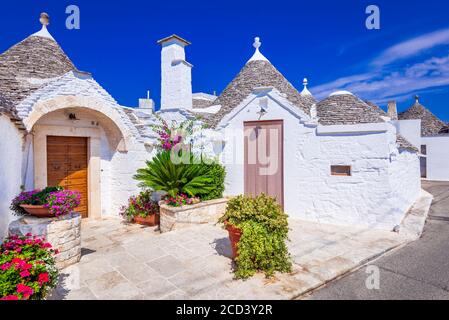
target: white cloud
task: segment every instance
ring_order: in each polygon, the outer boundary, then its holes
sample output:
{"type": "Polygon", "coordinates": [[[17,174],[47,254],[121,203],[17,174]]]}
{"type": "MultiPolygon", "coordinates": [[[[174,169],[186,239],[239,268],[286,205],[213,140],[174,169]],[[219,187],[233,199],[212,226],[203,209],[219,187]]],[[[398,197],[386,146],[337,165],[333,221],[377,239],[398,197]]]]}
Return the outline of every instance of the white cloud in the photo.
{"type": "Polygon", "coordinates": [[[440,45],[445,45],[449,44],[449,29],[445,29],[426,34],[398,44],[393,46],[386,50],[376,58],[373,60],[372,64],[376,66],[384,66],[393,62],[396,61],[412,57],[419,54],[428,49],[430,49],[440,45]]]}
{"type": "Polygon", "coordinates": [[[425,50],[434,48],[440,45],[449,44],[449,29],[445,29],[416,38],[396,45],[386,50],[382,53],[370,63],[372,71],[340,78],[334,81],[312,88],[312,92],[320,99],[325,97],[332,92],[338,90],[348,90],[360,96],[365,99],[373,100],[377,103],[383,103],[389,100],[393,99],[401,101],[415,93],[431,89],[449,85],[449,55],[441,57],[434,57],[419,61],[412,64],[404,64],[400,69],[398,66],[392,67],[392,64],[404,59],[416,56],[425,50]]]}

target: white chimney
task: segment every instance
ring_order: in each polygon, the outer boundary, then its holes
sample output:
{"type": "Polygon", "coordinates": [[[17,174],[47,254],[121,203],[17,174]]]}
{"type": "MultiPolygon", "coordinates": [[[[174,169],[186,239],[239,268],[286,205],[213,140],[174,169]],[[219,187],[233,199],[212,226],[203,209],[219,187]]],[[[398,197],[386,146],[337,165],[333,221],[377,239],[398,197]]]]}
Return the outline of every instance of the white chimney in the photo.
{"type": "Polygon", "coordinates": [[[147,91],[147,98],[145,99],[139,99],[139,109],[147,113],[153,113],[155,104],[154,105],[154,101],[150,98],[150,93],[151,92],[147,91]]]}
{"type": "Polygon", "coordinates": [[[190,44],[189,42],[175,35],[159,40],[158,43],[162,46],[161,55],[161,110],[177,108],[188,109],[192,109],[192,94],[191,73],[192,65],[186,61],[184,48],[190,44]]]}
{"type": "Polygon", "coordinates": [[[393,121],[398,120],[397,105],[395,101],[391,101],[389,102],[388,103],[388,109],[387,113],[388,115],[393,121]]]}

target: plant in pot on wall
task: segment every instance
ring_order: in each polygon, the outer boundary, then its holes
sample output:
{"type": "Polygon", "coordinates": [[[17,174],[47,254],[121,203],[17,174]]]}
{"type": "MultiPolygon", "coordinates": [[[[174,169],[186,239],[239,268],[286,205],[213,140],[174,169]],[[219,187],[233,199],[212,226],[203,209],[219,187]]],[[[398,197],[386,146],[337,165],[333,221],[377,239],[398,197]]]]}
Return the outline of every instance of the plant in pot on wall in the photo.
{"type": "Polygon", "coordinates": [[[228,203],[226,212],[220,219],[229,233],[235,262],[236,266],[235,273],[236,278],[246,279],[250,277],[260,270],[268,277],[272,276],[276,271],[281,272],[290,272],[292,265],[286,242],[288,239],[288,217],[274,199],[264,194],[262,194],[254,198],[242,195],[232,199],[228,203]]]}
{"type": "Polygon", "coordinates": [[[40,218],[49,217],[59,217],[71,213],[80,203],[80,194],[75,191],[65,190],[61,187],[48,187],[42,190],[25,191],[20,193],[12,202],[10,208],[17,216],[28,215],[32,215],[40,218]]]}
{"type": "Polygon", "coordinates": [[[159,225],[159,206],[157,202],[152,200],[152,192],[149,190],[143,190],[138,196],[134,196],[130,197],[128,201],[128,205],[121,207],[120,215],[130,222],[133,221],[138,224],[150,226],[155,226],[159,225]]]}

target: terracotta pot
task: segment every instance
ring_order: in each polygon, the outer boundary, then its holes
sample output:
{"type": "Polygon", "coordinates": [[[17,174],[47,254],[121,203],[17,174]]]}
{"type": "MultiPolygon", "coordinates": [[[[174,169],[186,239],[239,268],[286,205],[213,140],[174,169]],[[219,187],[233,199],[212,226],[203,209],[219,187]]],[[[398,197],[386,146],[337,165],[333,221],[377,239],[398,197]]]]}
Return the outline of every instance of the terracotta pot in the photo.
{"type": "Polygon", "coordinates": [[[46,208],[42,205],[20,205],[28,214],[39,218],[49,218],[54,217],[54,215],[50,213],[48,208],[46,208]]]}
{"type": "Polygon", "coordinates": [[[159,225],[159,220],[160,222],[159,215],[160,214],[153,214],[144,218],[137,216],[136,215],[133,219],[135,223],[142,225],[151,226],[155,226],[159,225]]]}
{"type": "Polygon", "coordinates": [[[235,260],[237,258],[238,254],[237,246],[239,242],[242,235],[242,231],[236,227],[231,224],[227,222],[225,222],[225,224],[227,231],[228,231],[232,249],[233,256],[231,257],[235,260]]]}

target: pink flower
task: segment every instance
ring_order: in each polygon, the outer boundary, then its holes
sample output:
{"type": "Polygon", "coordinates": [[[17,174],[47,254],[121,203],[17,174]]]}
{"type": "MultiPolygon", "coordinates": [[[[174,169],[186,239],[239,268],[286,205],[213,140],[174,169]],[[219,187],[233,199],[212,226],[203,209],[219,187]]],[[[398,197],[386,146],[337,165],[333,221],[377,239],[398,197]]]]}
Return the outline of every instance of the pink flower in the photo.
{"type": "Polygon", "coordinates": [[[4,263],[4,264],[0,266],[0,269],[3,271],[5,271],[11,267],[13,265],[10,263],[4,263]]]}
{"type": "Polygon", "coordinates": [[[25,278],[29,276],[30,276],[30,272],[27,270],[23,270],[25,271],[20,272],[20,276],[23,278],[25,278]]]}
{"type": "Polygon", "coordinates": [[[19,294],[23,294],[23,295],[25,298],[30,296],[34,293],[33,289],[23,284],[18,284],[17,287],[17,291],[19,294]]]}

